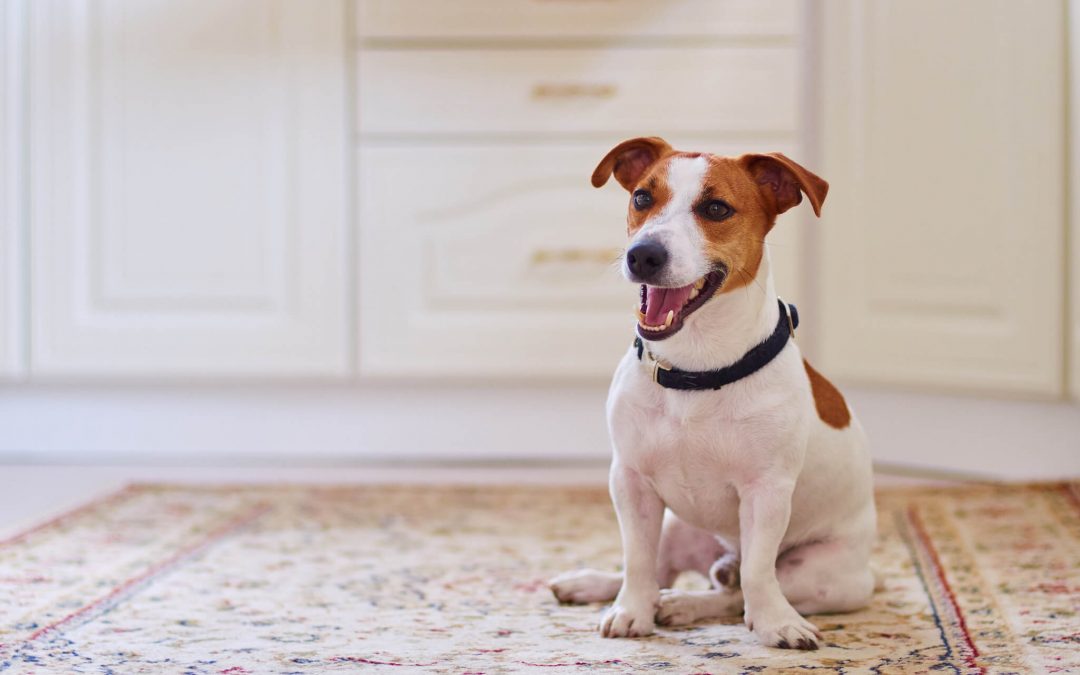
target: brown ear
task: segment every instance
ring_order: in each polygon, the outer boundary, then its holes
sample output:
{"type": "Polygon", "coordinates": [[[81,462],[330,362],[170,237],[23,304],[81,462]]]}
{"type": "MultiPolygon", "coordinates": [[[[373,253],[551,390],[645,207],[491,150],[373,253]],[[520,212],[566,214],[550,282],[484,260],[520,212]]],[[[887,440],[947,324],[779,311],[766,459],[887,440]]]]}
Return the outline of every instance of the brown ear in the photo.
{"type": "Polygon", "coordinates": [[[616,146],[603,158],[594,171],[591,178],[592,185],[598,188],[604,185],[612,174],[625,189],[631,190],[652,164],[675,151],[666,141],[657,137],[642,137],[624,141],[616,146]]]}
{"type": "Polygon", "coordinates": [[[808,197],[816,215],[821,216],[821,206],[825,199],[829,187],[827,182],[780,153],[744,155],[741,160],[762,190],[775,206],[777,215],[801,203],[803,192],[808,197]]]}

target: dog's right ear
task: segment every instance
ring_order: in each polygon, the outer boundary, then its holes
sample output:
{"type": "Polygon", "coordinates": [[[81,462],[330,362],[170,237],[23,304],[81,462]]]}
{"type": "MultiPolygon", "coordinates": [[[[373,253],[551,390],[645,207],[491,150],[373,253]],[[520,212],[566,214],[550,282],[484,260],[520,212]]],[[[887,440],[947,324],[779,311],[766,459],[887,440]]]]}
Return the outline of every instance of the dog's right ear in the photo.
{"type": "Polygon", "coordinates": [[[603,158],[594,171],[591,178],[592,186],[599,188],[605,184],[610,176],[614,174],[615,178],[629,192],[650,167],[657,161],[674,152],[673,148],[660,137],[641,137],[624,141],[616,146],[603,158]]]}

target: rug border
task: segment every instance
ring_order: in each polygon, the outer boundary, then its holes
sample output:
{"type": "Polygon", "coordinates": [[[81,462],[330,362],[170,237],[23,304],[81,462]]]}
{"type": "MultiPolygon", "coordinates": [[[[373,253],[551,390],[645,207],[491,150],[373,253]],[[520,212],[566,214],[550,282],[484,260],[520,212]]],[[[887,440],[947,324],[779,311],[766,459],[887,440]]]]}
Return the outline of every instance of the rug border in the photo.
{"type": "Polygon", "coordinates": [[[16,528],[13,533],[0,539],[0,550],[22,543],[27,539],[38,533],[57,526],[68,520],[73,519],[97,508],[121,502],[133,496],[144,488],[144,484],[129,482],[119,487],[104,492],[84,502],[75,505],[52,515],[32,517],[25,521],[29,524],[16,528]]]}

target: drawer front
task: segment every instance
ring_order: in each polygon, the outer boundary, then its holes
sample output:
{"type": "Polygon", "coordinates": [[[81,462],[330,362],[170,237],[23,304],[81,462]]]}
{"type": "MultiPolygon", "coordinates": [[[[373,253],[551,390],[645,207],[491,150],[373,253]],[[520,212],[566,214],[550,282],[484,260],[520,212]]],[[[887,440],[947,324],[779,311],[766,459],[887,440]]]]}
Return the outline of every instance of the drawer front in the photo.
{"type": "Polygon", "coordinates": [[[716,131],[792,133],[797,127],[796,51],[793,47],[724,47],[675,49],[443,50],[362,50],[359,55],[359,129],[366,134],[455,133],[601,132],[612,137],[629,134],[700,133],[716,131]]]}
{"type": "MultiPolygon", "coordinates": [[[[484,147],[421,147],[363,146],[359,156],[360,250],[359,364],[364,375],[566,376],[608,375],[632,338],[637,288],[621,277],[617,261],[625,242],[626,193],[614,181],[598,191],[587,180],[595,164],[609,147],[605,144],[545,145],[508,144],[484,147]]],[[[735,154],[752,150],[703,140],[672,138],[677,146],[735,154]]],[[[789,151],[785,146],[769,145],[769,149],[789,151]]]]}
{"type": "Polygon", "coordinates": [[[796,0],[608,0],[420,0],[359,0],[357,14],[358,34],[363,37],[386,38],[569,37],[670,36],[720,37],[753,35],[790,36],[797,32],[799,16],[796,0]]]}

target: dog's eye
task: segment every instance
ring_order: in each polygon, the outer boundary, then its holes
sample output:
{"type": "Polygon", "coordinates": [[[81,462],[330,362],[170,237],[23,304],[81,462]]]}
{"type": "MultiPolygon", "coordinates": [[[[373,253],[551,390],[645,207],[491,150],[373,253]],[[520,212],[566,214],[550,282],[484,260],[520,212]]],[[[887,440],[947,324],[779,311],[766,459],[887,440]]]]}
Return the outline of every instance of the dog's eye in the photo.
{"type": "Polygon", "coordinates": [[[638,190],[633,193],[632,202],[635,209],[640,211],[649,208],[653,203],[653,197],[647,190],[638,190]]]}
{"type": "Polygon", "coordinates": [[[720,200],[712,200],[703,204],[699,209],[699,213],[704,217],[713,221],[722,221],[729,217],[734,213],[734,209],[726,203],[720,200]]]}

